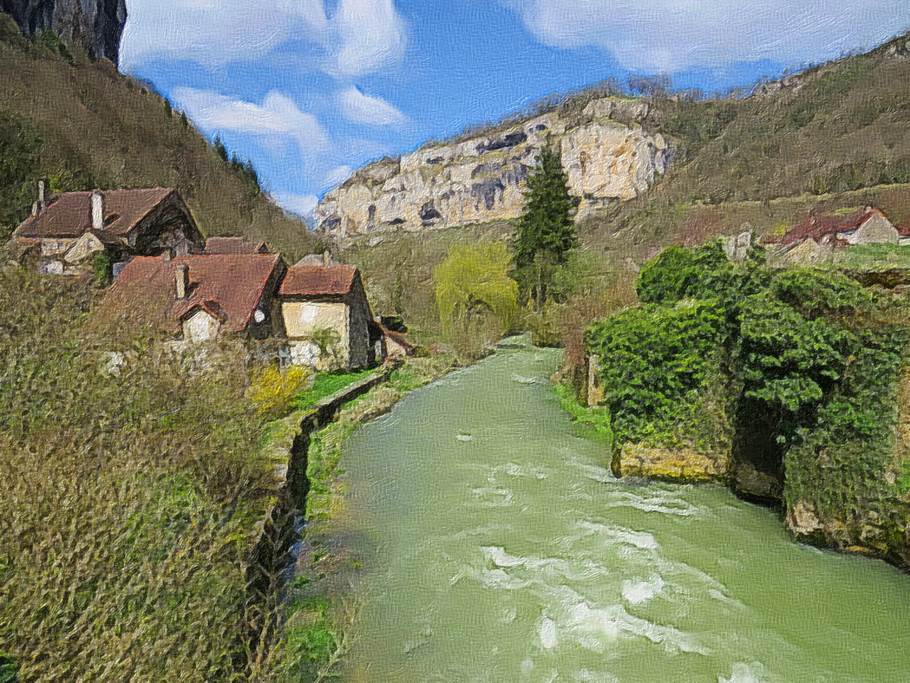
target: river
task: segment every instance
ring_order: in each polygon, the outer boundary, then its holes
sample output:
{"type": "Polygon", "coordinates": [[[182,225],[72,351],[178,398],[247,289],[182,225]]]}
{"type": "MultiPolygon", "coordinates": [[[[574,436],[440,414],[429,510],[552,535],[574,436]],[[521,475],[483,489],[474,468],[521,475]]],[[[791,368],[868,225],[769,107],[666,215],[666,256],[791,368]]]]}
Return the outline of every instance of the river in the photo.
{"type": "Polygon", "coordinates": [[[872,681],[910,681],[910,578],[882,562],[827,552],[791,542],[774,511],[742,502],[721,486],[638,485],[611,476],[603,444],[589,438],[563,414],[547,380],[559,360],[557,352],[526,348],[506,350],[408,396],[390,414],[360,429],[349,442],[343,460],[350,482],[347,505],[366,567],[352,591],[361,608],[346,673],[351,681],[872,681]]]}

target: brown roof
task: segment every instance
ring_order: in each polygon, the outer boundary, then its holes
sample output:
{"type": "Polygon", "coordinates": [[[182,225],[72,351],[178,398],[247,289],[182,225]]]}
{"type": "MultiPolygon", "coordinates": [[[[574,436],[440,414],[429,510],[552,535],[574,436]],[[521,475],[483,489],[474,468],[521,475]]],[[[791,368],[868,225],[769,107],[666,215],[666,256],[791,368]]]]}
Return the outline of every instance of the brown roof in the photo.
{"type": "MultiPolygon", "coordinates": [[[[91,202],[92,192],[70,192],[59,195],[36,216],[30,216],[16,229],[16,236],[26,238],[76,238],[92,229],[91,202]]],[[[176,190],[168,188],[137,189],[102,191],[105,229],[98,234],[102,239],[106,236],[124,237],[176,190]]]]}
{"type": "Polygon", "coordinates": [[[263,241],[253,242],[249,241],[242,237],[215,237],[207,238],[204,253],[209,254],[242,254],[269,253],[268,245],[263,241]]]}
{"type": "Polygon", "coordinates": [[[345,296],[352,291],[358,272],[354,266],[343,264],[336,264],[324,266],[298,264],[288,269],[279,291],[280,296],[291,297],[345,296]]]}
{"type": "Polygon", "coordinates": [[[877,215],[884,216],[883,212],[876,208],[862,210],[846,217],[828,214],[818,215],[813,213],[786,233],[780,240],[780,244],[789,245],[794,244],[808,238],[819,240],[826,236],[851,232],[858,229],[868,220],[877,215]]]}
{"type": "Polygon", "coordinates": [[[393,331],[377,321],[370,321],[382,335],[392,340],[401,346],[407,351],[411,351],[415,348],[403,333],[393,331]]]}
{"type": "Polygon", "coordinates": [[[160,257],[137,257],[131,260],[118,277],[108,296],[112,300],[139,306],[146,302],[163,301],[164,310],[157,312],[165,327],[172,331],[178,330],[180,321],[190,313],[201,308],[222,321],[229,332],[241,332],[248,327],[281,260],[278,254],[203,255],[179,256],[170,260],[160,257]],[[176,300],[176,269],[178,265],[187,265],[189,283],[187,299],[176,300]]]}

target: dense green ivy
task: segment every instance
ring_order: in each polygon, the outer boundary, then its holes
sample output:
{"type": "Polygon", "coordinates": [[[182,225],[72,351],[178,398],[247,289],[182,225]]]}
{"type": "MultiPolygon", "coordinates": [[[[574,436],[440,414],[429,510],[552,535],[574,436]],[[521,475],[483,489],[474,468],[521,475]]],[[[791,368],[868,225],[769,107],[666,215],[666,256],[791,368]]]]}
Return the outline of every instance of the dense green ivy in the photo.
{"type": "Polygon", "coordinates": [[[646,304],[638,308],[628,309],[591,327],[585,337],[588,348],[599,349],[603,360],[601,378],[605,391],[605,403],[610,408],[617,445],[632,440],[657,444],[682,442],[694,434],[709,440],[718,437],[705,417],[711,409],[721,375],[720,369],[726,333],[724,311],[716,301],[683,300],[671,305],[646,304]]]}
{"type": "Polygon", "coordinates": [[[908,394],[907,350],[910,346],[908,304],[900,297],[867,289],[845,275],[827,270],[804,268],[773,270],[766,266],[760,248],[742,263],[728,261],[720,241],[698,249],[669,248],[642,268],[637,290],[644,304],[592,325],[585,338],[589,352],[600,356],[605,398],[618,444],[631,441],[664,446],[691,445],[701,449],[730,443],[734,459],[747,459],[762,471],[785,473],[784,498],[790,510],[801,501],[817,514],[826,541],[843,547],[861,545],[910,564],[910,538],[906,537],[910,514],[910,464],[901,424],[899,391],[908,394]],[[709,435],[710,430],[723,430],[726,424],[727,434],[709,435]]]}

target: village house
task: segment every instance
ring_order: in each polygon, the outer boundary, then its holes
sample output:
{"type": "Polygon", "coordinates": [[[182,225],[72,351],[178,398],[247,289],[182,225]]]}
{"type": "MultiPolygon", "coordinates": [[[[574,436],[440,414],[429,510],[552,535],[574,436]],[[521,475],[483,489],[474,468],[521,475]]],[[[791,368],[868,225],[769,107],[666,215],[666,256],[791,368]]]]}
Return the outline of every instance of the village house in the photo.
{"type": "Polygon", "coordinates": [[[898,244],[910,237],[894,226],[884,213],[878,208],[868,206],[863,209],[850,215],[819,214],[813,210],[805,220],[793,227],[778,240],[768,240],[769,243],[778,245],[778,255],[782,256],[788,261],[810,263],[826,259],[836,249],[853,245],[870,244],[898,244]]]}
{"type": "Polygon", "coordinates": [[[265,254],[272,253],[266,242],[262,241],[253,242],[241,237],[223,237],[216,236],[207,238],[203,254],[265,254]]]}
{"type": "Polygon", "coordinates": [[[46,183],[38,182],[38,196],[30,216],[17,227],[13,234],[14,243],[35,250],[40,272],[52,274],[80,274],[92,269],[96,255],[105,253],[115,276],[127,261],[137,255],[183,255],[201,250],[204,240],[188,208],[176,189],[158,188],[81,192],[68,192],[52,198],[48,196],[46,183]]]}
{"type": "Polygon", "coordinates": [[[272,335],[282,328],[273,311],[274,295],[286,268],[279,254],[234,254],[170,256],[166,254],[158,257],[136,257],[127,264],[108,293],[105,302],[114,307],[143,306],[164,331],[190,344],[196,344],[212,340],[223,334],[245,334],[258,340],[272,335]]]}
{"type": "Polygon", "coordinates": [[[291,363],[325,369],[354,369],[368,367],[383,359],[376,353],[380,336],[377,331],[359,272],[354,266],[333,263],[327,254],[322,257],[307,257],[287,271],[278,293],[285,333],[288,340],[291,363]]]}

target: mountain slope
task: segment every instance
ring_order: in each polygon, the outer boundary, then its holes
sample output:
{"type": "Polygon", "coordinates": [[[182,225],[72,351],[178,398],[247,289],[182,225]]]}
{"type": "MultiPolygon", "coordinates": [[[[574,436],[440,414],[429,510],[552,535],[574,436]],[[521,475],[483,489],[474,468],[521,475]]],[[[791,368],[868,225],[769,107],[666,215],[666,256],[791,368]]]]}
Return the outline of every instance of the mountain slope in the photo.
{"type": "Polygon", "coordinates": [[[228,163],[181,115],[172,111],[168,103],[144,84],[121,74],[106,60],[90,62],[44,43],[24,38],[9,17],[0,14],[0,237],[26,215],[33,200],[34,180],[48,176],[53,190],[150,186],[174,186],[181,191],[205,234],[237,234],[263,239],[292,258],[314,249],[316,241],[303,222],[286,214],[261,193],[256,179],[239,165],[228,163]]]}

